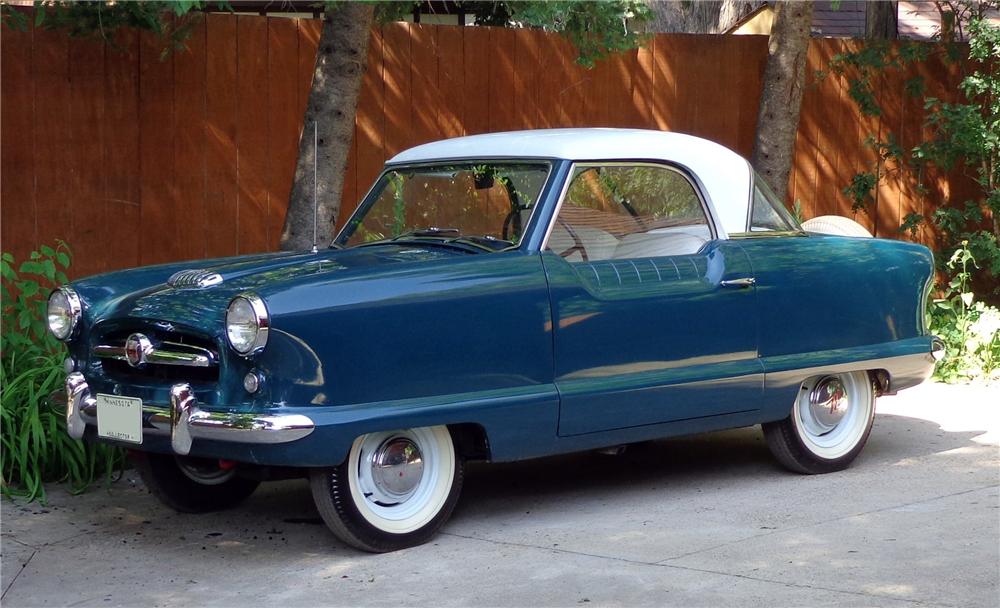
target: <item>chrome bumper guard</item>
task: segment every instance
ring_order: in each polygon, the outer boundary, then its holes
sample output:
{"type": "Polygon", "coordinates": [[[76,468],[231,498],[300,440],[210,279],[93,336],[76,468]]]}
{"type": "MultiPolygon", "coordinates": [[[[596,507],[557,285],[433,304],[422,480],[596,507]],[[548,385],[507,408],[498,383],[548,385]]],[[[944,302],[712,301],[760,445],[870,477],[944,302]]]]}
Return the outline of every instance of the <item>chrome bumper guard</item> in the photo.
{"type": "MultiPolygon", "coordinates": [[[[173,452],[182,455],[190,454],[193,439],[198,439],[255,444],[277,444],[291,442],[307,436],[314,430],[315,425],[309,417],[299,414],[283,414],[261,415],[246,413],[211,412],[199,409],[190,385],[182,383],[171,386],[170,394],[170,407],[143,404],[143,432],[153,435],[170,435],[173,452]]],[[[87,424],[97,424],[97,403],[83,375],[77,371],[67,376],[66,385],[67,404],[66,409],[67,433],[78,440],[83,437],[87,424]]]]}

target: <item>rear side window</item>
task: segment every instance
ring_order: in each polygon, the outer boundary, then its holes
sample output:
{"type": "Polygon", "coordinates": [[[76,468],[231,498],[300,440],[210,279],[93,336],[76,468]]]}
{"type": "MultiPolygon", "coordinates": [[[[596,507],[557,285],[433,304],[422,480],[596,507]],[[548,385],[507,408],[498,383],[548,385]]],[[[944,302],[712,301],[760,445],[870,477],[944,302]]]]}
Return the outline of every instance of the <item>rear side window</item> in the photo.
{"type": "Polygon", "coordinates": [[[760,175],[755,173],[754,186],[754,192],[749,230],[751,233],[770,232],[798,232],[802,230],[799,224],[784,206],[760,175]]]}

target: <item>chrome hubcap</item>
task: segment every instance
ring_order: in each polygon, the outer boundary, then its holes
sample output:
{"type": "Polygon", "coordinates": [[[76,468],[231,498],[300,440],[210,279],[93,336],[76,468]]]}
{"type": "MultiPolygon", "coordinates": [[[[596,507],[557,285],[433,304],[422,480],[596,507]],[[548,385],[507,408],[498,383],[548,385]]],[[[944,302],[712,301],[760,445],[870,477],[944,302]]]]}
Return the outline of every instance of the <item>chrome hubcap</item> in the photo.
{"type": "Polygon", "coordinates": [[[396,502],[403,502],[413,494],[423,476],[424,464],[420,450],[416,443],[405,437],[394,437],[384,441],[371,455],[371,473],[372,481],[380,493],[396,502]]]}
{"type": "Polygon", "coordinates": [[[809,394],[809,411],[811,420],[807,421],[811,432],[817,435],[822,435],[834,429],[843,419],[849,408],[849,401],[845,387],[838,377],[827,377],[819,381],[809,394]]]}

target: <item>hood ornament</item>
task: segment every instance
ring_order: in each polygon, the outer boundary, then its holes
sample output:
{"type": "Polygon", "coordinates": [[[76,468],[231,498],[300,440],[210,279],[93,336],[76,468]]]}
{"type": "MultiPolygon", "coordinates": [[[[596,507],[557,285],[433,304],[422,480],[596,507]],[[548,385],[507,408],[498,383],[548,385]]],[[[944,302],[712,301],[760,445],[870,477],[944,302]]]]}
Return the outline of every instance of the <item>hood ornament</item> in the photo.
{"type": "Polygon", "coordinates": [[[173,274],[167,281],[167,285],[171,287],[180,289],[189,288],[204,288],[213,286],[222,283],[224,279],[220,274],[201,269],[191,269],[187,270],[183,270],[173,274]]]}

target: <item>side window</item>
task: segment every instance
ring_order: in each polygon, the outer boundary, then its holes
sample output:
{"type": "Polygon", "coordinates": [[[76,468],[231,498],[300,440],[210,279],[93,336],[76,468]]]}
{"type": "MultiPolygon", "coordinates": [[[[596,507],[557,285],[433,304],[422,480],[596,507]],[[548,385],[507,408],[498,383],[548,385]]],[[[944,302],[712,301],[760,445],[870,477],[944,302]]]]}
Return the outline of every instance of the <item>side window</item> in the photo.
{"type": "Polygon", "coordinates": [[[571,261],[582,261],[669,256],[694,253],[713,237],[699,197],[691,183],[677,170],[659,166],[579,166],[575,171],[549,238],[548,249],[571,261]]]}
{"type": "Polygon", "coordinates": [[[750,223],[750,232],[781,232],[800,231],[801,228],[760,175],[755,173],[754,185],[754,193],[750,223]]]}

